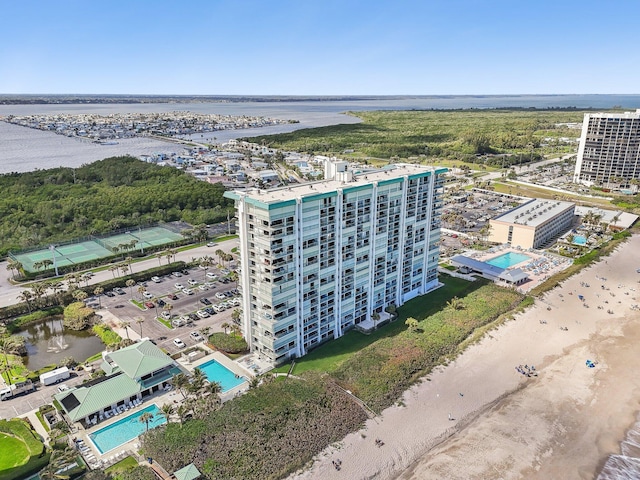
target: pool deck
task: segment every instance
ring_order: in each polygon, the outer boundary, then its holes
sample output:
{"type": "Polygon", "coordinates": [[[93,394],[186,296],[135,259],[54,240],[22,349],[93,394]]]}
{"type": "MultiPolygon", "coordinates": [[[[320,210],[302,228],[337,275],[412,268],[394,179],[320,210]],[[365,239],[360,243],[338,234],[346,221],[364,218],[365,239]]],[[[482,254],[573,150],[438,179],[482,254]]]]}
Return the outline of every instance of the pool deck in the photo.
{"type": "Polygon", "coordinates": [[[103,454],[99,452],[89,435],[118,421],[132,414],[140,411],[155,403],[159,409],[165,404],[180,403],[183,397],[176,391],[171,390],[158,392],[146,398],[140,405],[130,409],[119,415],[111,417],[89,428],[84,428],[80,422],[77,422],[73,425],[78,426],[77,430],[72,432],[71,436],[77,440],[82,440],[83,445],[89,449],[81,452],[84,458],[92,469],[99,468],[105,468],[119,461],[127,456],[131,456],[138,457],[139,441],[137,437],[103,454]]]}
{"type": "Polygon", "coordinates": [[[246,378],[247,381],[220,394],[220,398],[223,403],[230,399],[240,395],[249,389],[249,382],[254,378],[255,374],[248,369],[241,368],[240,365],[223,354],[213,350],[202,343],[197,345],[209,353],[205,356],[191,363],[186,362],[181,359],[177,361],[192,374],[194,369],[212,360],[216,361],[236,375],[246,378]]]}
{"type": "Polygon", "coordinates": [[[509,270],[519,268],[526,272],[529,277],[528,281],[518,286],[517,290],[523,293],[527,292],[539,285],[552,276],[566,269],[573,263],[572,259],[567,258],[554,254],[532,249],[523,250],[509,245],[502,245],[493,247],[486,251],[481,251],[473,250],[465,252],[464,255],[483,262],[507,253],[512,252],[526,255],[532,258],[506,268],[509,270]]]}

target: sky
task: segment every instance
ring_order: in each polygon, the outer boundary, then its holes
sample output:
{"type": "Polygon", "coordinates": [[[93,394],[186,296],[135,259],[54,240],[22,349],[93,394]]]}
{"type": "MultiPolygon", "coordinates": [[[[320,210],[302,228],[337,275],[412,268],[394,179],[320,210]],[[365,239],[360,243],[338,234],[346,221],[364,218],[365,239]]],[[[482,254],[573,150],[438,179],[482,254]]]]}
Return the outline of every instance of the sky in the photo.
{"type": "Polygon", "coordinates": [[[638,34],[639,0],[503,0],[80,0],[0,0],[0,94],[146,94],[169,95],[433,95],[530,94],[640,94],[640,42],[638,34]]]}

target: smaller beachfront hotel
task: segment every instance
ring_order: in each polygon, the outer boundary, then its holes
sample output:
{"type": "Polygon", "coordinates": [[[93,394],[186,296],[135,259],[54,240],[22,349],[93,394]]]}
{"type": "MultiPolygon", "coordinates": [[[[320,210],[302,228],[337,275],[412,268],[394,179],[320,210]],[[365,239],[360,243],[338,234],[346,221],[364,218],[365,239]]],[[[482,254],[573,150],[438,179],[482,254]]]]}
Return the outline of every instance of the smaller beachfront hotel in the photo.
{"type": "Polygon", "coordinates": [[[327,341],[340,337],[350,328],[370,330],[390,318],[385,309],[391,305],[398,307],[413,298],[438,288],[438,265],[440,241],[440,221],[446,169],[408,164],[389,165],[385,168],[358,172],[349,169],[347,162],[328,160],[325,165],[325,180],[276,189],[226,192],[225,197],[235,200],[240,246],[241,272],[240,282],[243,290],[243,331],[252,352],[274,365],[305,355],[311,349],[327,341]]]}
{"type": "Polygon", "coordinates": [[[183,372],[175,361],[148,339],[116,351],[104,353],[101,367],[106,375],[54,395],[55,400],[59,403],[69,424],[80,421],[87,427],[137,406],[147,397],[169,386],[174,375],[183,372]]]}
{"type": "Polygon", "coordinates": [[[540,199],[533,199],[489,221],[490,227],[489,241],[501,244],[507,244],[524,249],[538,249],[570,230],[575,219],[575,204],[570,202],[540,199]]]}

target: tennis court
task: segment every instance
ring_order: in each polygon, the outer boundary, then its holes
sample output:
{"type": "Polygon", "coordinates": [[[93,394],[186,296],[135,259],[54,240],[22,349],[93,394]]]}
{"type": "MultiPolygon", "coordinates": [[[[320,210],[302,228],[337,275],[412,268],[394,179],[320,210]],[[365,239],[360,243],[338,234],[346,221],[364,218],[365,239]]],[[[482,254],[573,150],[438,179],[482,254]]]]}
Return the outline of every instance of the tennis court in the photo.
{"type": "Polygon", "coordinates": [[[49,249],[38,250],[25,253],[14,254],[13,257],[22,264],[24,269],[31,272],[36,272],[43,268],[36,268],[36,264],[44,262],[48,263],[47,268],[52,268],[53,264],[46,261],[53,262],[55,254],[55,264],[60,267],[82,263],[89,261],[112,256],[112,252],[93,241],[84,241],[79,243],[57,246],[52,251],[49,249]]]}
{"type": "Polygon", "coordinates": [[[25,252],[8,254],[13,258],[21,263],[24,269],[30,272],[35,272],[52,268],[55,254],[55,266],[62,267],[114,256],[114,253],[125,253],[134,249],[144,251],[145,248],[154,247],[181,241],[184,237],[178,233],[163,227],[150,227],[133,230],[102,238],[90,237],[92,239],[63,245],[58,245],[52,250],[48,248],[25,252]]]}

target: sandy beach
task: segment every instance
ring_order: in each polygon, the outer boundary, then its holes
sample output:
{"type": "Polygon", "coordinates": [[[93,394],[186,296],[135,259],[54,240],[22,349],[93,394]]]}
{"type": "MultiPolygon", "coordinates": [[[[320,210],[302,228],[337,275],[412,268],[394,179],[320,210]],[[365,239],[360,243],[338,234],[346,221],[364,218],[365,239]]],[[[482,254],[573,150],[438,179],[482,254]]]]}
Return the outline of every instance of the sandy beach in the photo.
{"type": "Polygon", "coordinates": [[[640,377],[635,370],[640,354],[640,312],[630,307],[640,303],[640,236],[635,235],[610,256],[569,279],[537,300],[535,305],[490,333],[448,365],[440,368],[405,393],[401,402],[366,423],[364,427],[318,455],[311,467],[289,477],[296,479],[526,479],[590,479],[595,477],[609,455],[618,453],[626,432],[634,423],[640,407],[640,377]],[[535,368],[536,377],[517,372],[517,366],[526,366],[535,368]],[[336,459],[342,463],[339,472],[332,463],[336,459]],[[587,359],[595,363],[594,369],[586,365],[587,359]],[[379,438],[385,445],[375,445],[379,438]]]}

